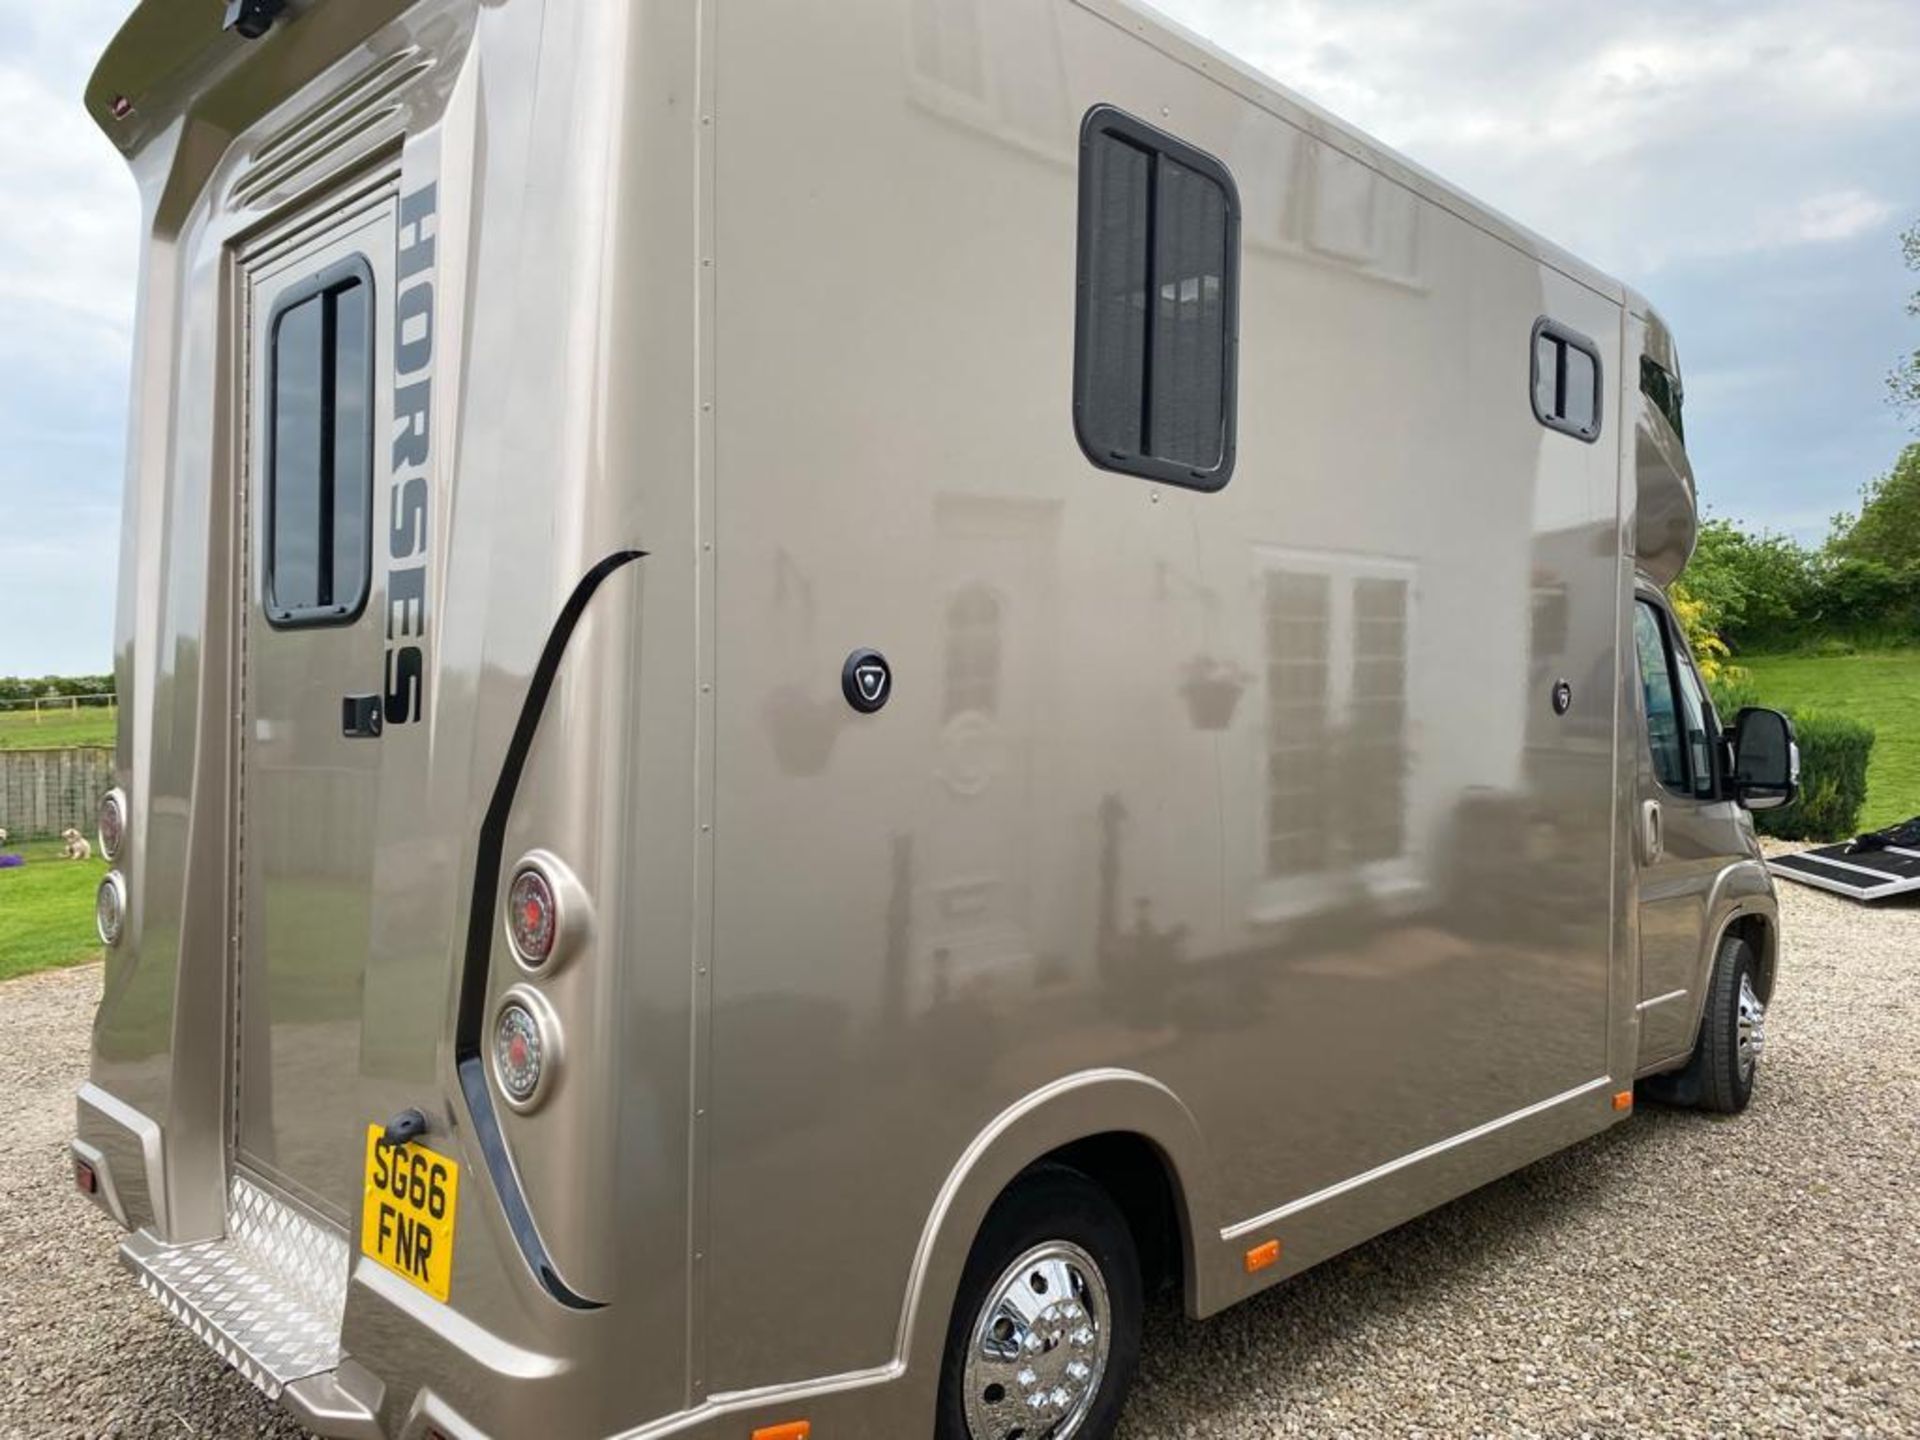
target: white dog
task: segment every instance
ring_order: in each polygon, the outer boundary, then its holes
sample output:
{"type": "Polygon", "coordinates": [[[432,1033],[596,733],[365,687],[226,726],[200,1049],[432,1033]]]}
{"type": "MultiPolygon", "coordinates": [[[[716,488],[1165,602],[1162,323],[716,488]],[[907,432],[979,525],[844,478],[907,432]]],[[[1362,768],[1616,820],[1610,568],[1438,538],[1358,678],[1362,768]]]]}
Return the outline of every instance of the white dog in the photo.
{"type": "Polygon", "coordinates": [[[0,827],[0,846],[6,845],[9,840],[9,833],[4,827],[0,827]]]}
{"type": "Polygon", "coordinates": [[[91,859],[92,847],[89,841],[75,829],[69,828],[62,832],[62,839],[64,843],[63,858],[72,861],[79,861],[91,859]]]}

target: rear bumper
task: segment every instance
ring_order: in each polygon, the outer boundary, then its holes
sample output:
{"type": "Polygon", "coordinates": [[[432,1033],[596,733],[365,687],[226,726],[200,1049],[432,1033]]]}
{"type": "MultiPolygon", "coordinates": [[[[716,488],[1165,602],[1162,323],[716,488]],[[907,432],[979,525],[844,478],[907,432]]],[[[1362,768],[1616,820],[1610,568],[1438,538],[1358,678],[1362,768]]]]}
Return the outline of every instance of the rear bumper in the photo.
{"type": "Polygon", "coordinates": [[[76,1096],[76,1131],[68,1146],[73,1159],[90,1167],[96,1180],[90,1199],[131,1233],[120,1247],[120,1259],[170,1314],[236,1370],[319,1435],[350,1440],[384,1440],[377,1418],[381,1387],[373,1376],[338,1352],[348,1261],[346,1238],[238,1176],[229,1187],[225,1236],[182,1244],[168,1244],[162,1132],[157,1122],[90,1082],[76,1096]]]}
{"type": "Polygon", "coordinates": [[[92,1198],[124,1228],[166,1230],[166,1195],[162,1165],[162,1136],[158,1123],[89,1081],[76,1094],[75,1134],[69,1145],[73,1158],[91,1165],[100,1183],[92,1198]]]}

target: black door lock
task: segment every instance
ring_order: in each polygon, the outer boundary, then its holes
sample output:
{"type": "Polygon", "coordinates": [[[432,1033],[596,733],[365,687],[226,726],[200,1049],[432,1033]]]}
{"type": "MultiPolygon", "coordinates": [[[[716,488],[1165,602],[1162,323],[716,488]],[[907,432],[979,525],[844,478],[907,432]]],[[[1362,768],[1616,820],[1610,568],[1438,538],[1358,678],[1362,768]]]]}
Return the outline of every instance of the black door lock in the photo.
{"type": "Polygon", "coordinates": [[[382,734],[383,724],[381,695],[349,695],[342,698],[342,721],[343,735],[348,738],[377,738],[382,734]]]}

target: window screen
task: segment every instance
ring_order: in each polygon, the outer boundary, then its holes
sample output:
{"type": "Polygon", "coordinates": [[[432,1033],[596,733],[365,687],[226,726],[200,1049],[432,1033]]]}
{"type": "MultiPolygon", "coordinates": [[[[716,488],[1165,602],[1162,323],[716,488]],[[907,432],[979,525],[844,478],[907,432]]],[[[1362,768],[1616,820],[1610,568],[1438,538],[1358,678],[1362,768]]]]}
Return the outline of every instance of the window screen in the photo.
{"type": "Polygon", "coordinates": [[[1080,215],[1079,305],[1076,332],[1075,424],[1081,445],[1095,465],[1205,490],[1226,484],[1233,466],[1237,327],[1238,200],[1230,175],[1218,162],[1175,139],[1107,106],[1091,111],[1083,128],[1080,215]]]}
{"type": "Polygon", "coordinates": [[[371,272],[357,256],[292,289],[277,305],[271,322],[267,447],[265,609],[275,625],[345,623],[364,608],[369,584],[372,475],[373,312],[371,272]]]}
{"type": "Polygon", "coordinates": [[[1542,319],[1533,327],[1532,400],[1535,417],[1545,426],[1590,442],[1600,435],[1602,414],[1602,372],[1597,349],[1589,339],[1553,321],[1542,319]]]}

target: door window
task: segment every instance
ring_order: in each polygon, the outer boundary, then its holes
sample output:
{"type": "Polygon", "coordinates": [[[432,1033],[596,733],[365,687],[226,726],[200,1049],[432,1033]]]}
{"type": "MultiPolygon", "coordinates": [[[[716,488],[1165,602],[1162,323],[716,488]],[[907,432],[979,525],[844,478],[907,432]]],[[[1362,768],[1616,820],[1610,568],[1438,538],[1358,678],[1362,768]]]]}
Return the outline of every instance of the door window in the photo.
{"type": "Polygon", "coordinates": [[[1674,667],[1678,677],[1682,719],[1685,733],[1691,791],[1698,799],[1711,799],[1715,797],[1714,741],[1717,725],[1711,703],[1699,678],[1682,639],[1675,635],[1673,641],[1674,667]]]}
{"type": "Polygon", "coordinates": [[[358,616],[366,603],[371,565],[373,330],[372,276],[366,261],[356,256],[289,290],[276,305],[269,326],[265,509],[266,523],[264,603],[269,622],[282,627],[347,623],[358,616]]]}
{"type": "Polygon", "coordinates": [[[1712,799],[1716,793],[1713,754],[1714,717],[1711,705],[1684,649],[1676,643],[1664,614],[1649,601],[1640,600],[1635,609],[1635,643],[1648,742],[1656,775],[1665,788],[1700,799],[1712,799]]]}

